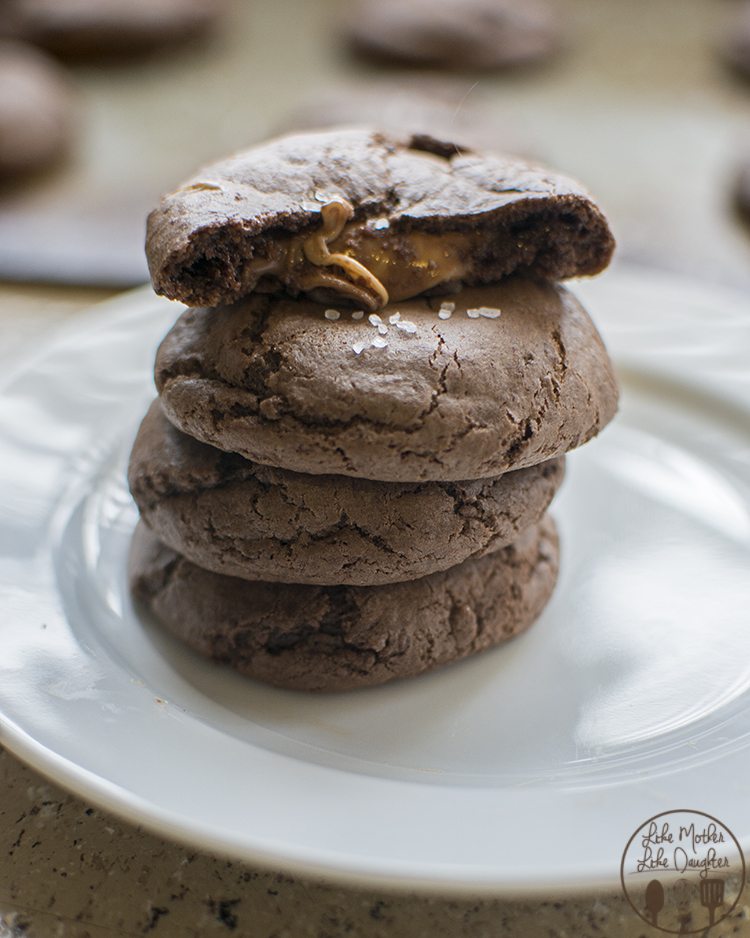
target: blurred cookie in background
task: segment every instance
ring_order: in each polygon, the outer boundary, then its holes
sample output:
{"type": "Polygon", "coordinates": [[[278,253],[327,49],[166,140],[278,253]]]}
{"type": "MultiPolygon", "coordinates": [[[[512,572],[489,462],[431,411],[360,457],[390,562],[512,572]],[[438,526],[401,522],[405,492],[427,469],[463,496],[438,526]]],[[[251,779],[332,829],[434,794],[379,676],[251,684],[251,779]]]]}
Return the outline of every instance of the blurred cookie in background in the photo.
{"type": "Polygon", "coordinates": [[[74,94],[64,71],[45,54],[23,43],[2,39],[0,43],[0,182],[49,168],[69,151],[74,133],[74,94]]]}
{"type": "Polygon", "coordinates": [[[395,63],[451,69],[500,69],[524,65],[544,60],[558,51],[562,42],[562,27],[557,13],[542,0],[354,0],[346,6],[345,24],[346,36],[350,46],[358,54],[395,63]]]}
{"type": "Polygon", "coordinates": [[[734,189],[734,202],[737,212],[746,225],[750,226],[750,158],[749,156],[744,166],[740,169],[736,177],[734,189]]]}
{"type": "Polygon", "coordinates": [[[750,80],[750,0],[743,0],[734,11],[725,29],[719,48],[720,54],[727,65],[750,80]]]}
{"type": "Polygon", "coordinates": [[[5,26],[0,25],[0,35],[4,29],[63,58],[80,58],[127,57],[191,39],[204,33],[216,23],[224,5],[223,0],[4,0],[5,9],[0,12],[0,20],[5,20],[5,26]]]}
{"type": "Polygon", "coordinates": [[[453,140],[470,147],[511,152],[528,157],[536,156],[521,133],[509,125],[508,121],[495,116],[486,97],[477,84],[467,81],[437,79],[414,75],[408,82],[385,79],[353,80],[340,85],[314,90],[283,117],[275,127],[275,134],[358,125],[375,125],[393,133],[412,133],[453,140]]]}

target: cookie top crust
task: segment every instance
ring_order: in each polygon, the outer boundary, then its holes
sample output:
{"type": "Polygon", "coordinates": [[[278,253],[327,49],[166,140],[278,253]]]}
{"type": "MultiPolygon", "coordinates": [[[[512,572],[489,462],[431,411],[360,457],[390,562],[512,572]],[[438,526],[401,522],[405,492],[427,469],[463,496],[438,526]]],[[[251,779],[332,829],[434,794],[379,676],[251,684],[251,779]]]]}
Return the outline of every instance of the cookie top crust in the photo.
{"type": "Polygon", "coordinates": [[[605,426],[616,412],[618,393],[610,359],[589,316],[568,290],[547,282],[515,277],[489,287],[468,288],[450,299],[420,297],[390,306],[377,315],[284,298],[255,296],[228,308],[187,310],[164,339],[157,354],[155,380],[167,418],[189,436],[260,463],[312,474],[337,474],[388,481],[459,480],[488,477],[543,462],[587,441],[605,426]]]}
{"type": "Polygon", "coordinates": [[[472,150],[426,136],[396,136],[363,127],[284,136],[209,166],[166,197],[148,218],[146,250],[155,291],[195,307],[230,303],[253,292],[308,294],[318,300],[344,302],[372,311],[416,295],[493,282],[519,271],[554,280],[598,273],[608,264],[615,244],[605,217],[591,198],[575,181],[517,158],[472,150]]]}

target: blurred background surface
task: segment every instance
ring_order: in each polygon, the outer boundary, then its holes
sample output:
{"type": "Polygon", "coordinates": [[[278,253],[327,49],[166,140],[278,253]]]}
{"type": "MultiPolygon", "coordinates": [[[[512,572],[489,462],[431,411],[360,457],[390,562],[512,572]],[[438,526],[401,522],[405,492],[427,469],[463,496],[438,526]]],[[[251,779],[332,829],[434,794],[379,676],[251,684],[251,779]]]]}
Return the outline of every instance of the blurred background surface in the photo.
{"type": "Polygon", "coordinates": [[[620,256],[738,285],[750,285],[750,238],[732,210],[732,189],[739,166],[750,159],[750,82],[732,73],[718,53],[738,0],[567,0],[559,5],[564,47],[547,61],[515,70],[459,72],[381,67],[351,55],[341,38],[341,13],[348,3],[331,0],[233,0],[210,35],[139,60],[72,64],[71,79],[78,96],[78,133],[68,160],[42,177],[5,185],[0,192],[0,278],[117,286],[141,283],[147,276],[142,247],[145,215],[160,196],[206,161],[283,130],[362,117],[369,122],[380,115],[434,126],[435,133],[528,154],[582,179],[609,212],[620,242],[620,256]]]}

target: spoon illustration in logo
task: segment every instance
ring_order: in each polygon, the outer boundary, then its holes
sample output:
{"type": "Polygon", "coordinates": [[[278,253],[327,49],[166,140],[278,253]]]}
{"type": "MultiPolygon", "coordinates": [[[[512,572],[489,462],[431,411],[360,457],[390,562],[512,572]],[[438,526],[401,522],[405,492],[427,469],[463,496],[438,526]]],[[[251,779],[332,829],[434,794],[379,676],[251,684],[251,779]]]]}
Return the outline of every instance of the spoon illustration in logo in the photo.
{"type": "Polygon", "coordinates": [[[645,907],[650,919],[651,924],[658,927],[658,916],[664,906],[664,892],[662,883],[655,879],[649,882],[646,888],[645,897],[645,907]]]}

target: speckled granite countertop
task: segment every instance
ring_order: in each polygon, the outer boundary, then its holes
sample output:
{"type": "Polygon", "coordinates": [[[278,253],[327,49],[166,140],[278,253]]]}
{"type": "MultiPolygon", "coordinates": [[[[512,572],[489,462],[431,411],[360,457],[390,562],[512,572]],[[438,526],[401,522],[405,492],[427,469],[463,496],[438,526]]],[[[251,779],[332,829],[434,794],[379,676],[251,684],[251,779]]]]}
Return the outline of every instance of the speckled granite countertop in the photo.
{"type": "MultiPolygon", "coordinates": [[[[248,867],[173,845],[113,818],[60,791],[6,753],[0,751],[0,938],[108,938],[116,935],[195,936],[231,934],[241,938],[457,938],[648,938],[659,933],[643,924],[620,895],[527,902],[432,898],[343,889],[248,867]]],[[[750,935],[750,908],[743,906],[711,932],[712,938],[750,935]]]]}

